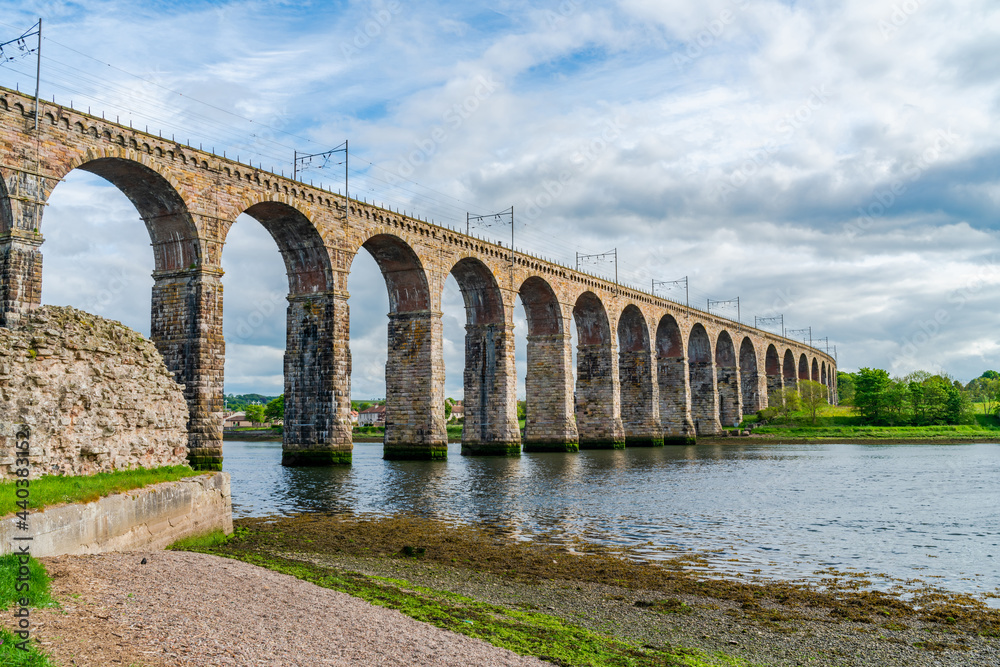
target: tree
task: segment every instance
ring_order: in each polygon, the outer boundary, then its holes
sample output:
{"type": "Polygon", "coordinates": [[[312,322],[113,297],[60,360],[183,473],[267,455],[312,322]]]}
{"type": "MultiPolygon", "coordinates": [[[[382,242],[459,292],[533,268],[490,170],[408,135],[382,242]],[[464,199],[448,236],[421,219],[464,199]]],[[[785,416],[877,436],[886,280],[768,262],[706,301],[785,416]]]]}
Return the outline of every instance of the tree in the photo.
{"type": "Polygon", "coordinates": [[[264,416],[267,421],[275,421],[283,419],[284,409],[284,394],[268,402],[264,409],[264,416]]]}
{"type": "Polygon", "coordinates": [[[1000,375],[995,371],[985,371],[983,375],[972,380],[966,387],[972,402],[980,404],[982,411],[984,415],[994,414],[1000,407],[1000,375]]]}
{"type": "Polygon", "coordinates": [[[854,401],[855,409],[865,422],[876,423],[887,420],[889,411],[889,393],[892,383],[887,371],[880,369],[861,368],[855,375],[855,392],[854,401]]]}
{"type": "Polygon", "coordinates": [[[804,379],[799,381],[798,386],[798,392],[801,402],[803,408],[810,412],[812,424],[816,424],[816,419],[817,411],[819,407],[828,403],[828,391],[826,386],[818,382],[804,379]]]}
{"type": "MultiPolygon", "coordinates": [[[[796,390],[791,387],[782,387],[784,388],[774,390],[769,397],[769,407],[767,413],[773,409],[776,416],[786,416],[792,412],[797,411],[800,407],[800,398],[796,390]]],[[[770,419],[769,414],[764,417],[770,419]]]]}
{"type": "Polygon", "coordinates": [[[526,420],[526,401],[517,401],[517,420],[526,420]]]}
{"type": "Polygon", "coordinates": [[[837,391],[839,404],[844,405],[852,405],[855,397],[855,374],[839,371],[837,373],[837,391]]]}
{"type": "Polygon", "coordinates": [[[254,424],[258,424],[265,421],[264,406],[257,404],[247,405],[245,412],[246,417],[254,424]]]}
{"type": "Polygon", "coordinates": [[[453,408],[455,401],[453,398],[449,397],[445,399],[445,420],[448,421],[453,411],[453,408]]]}

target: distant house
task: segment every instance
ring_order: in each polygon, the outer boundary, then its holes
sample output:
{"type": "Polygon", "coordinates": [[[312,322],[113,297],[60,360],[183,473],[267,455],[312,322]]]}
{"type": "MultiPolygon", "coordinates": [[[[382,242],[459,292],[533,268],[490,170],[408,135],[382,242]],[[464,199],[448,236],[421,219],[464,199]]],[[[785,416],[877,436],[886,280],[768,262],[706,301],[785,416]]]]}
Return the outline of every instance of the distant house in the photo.
{"type": "Polygon", "coordinates": [[[354,410],[350,410],[350,419],[351,423],[357,424],[359,421],[359,415],[358,411],[354,410]]]}
{"type": "Polygon", "coordinates": [[[358,422],[360,426],[385,426],[385,416],[386,410],[384,405],[373,405],[358,414],[358,422]]]}
{"type": "Polygon", "coordinates": [[[245,412],[235,412],[224,418],[224,428],[248,427],[253,426],[252,422],[246,418],[245,412]]]}
{"type": "Polygon", "coordinates": [[[461,418],[464,419],[464,407],[462,401],[456,401],[452,406],[452,411],[448,421],[454,421],[461,418]]]}

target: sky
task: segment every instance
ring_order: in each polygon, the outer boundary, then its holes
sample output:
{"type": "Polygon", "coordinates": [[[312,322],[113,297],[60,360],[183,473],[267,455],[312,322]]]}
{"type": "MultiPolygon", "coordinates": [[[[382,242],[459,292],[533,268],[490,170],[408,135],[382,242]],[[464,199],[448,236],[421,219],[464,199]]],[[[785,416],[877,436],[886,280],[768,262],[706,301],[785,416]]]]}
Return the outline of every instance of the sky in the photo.
{"type": "MultiPolygon", "coordinates": [[[[517,247],[573,267],[577,255],[617,251],[619,281],[640,288],[687,278],[692,306],[739,298],[742,321],[781,316],[785,325],[836,351],[841,371],[876,366],[901,377],[917,369],[947,373],[964,382],[1000,365],[1000,237],[1000,5],[988,0],[852,0],[799,3],[762,0],[659,0],[515,2],[160,2],[0,1],[0,41],[13,39],[43,17],[41,94],[287,173],[295,152],[320,153],[350,140],[350,194],[461,228],[467,216],[514,208],[517,247]]],[[[43,302],[84,308],[148,333],[152,259],[148,237],[135,209],[114,187],[92,175],[75,171],[55,189],[43,218],[43,302]]],[[[223,251],[227,393],[280,394],[287,282],[277,247],[260,225],[243,215],[223,251]]],[[[350,274],[354,398],[383,397],[388,299],[375,262],[362,250],[350,274]]],[[[461,397],[464,313],[457,284],[451,279],[444,295],[446,395],[461,397]]],[[[0,85],[33,91],[35,62],[7,46],[0,85]]],[[[313,160],[301,178],[342,190],[344,176],[334,161],[313,160]]],[[[521,395],[524,375],[523,310],[515,327],[521,395]]],[[[473,233],[506,241],[511,227],[493,226],[473,233]]],[[[613,278],[615,265],[595,260],[582,268],[613,278]]],[[[682,285],[656,285],[658,293],[684,301],[682,285]]],[[[736,318],[732,304],[718,304],[712,310],[736,318]]]]}

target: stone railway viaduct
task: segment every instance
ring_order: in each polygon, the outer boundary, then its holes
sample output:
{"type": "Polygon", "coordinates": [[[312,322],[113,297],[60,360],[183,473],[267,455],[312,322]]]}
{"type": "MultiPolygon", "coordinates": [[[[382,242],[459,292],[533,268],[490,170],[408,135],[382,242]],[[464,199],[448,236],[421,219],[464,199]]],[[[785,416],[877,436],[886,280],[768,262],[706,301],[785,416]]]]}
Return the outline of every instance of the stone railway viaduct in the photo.
{"type": "Polygon", "coordinates": [[[40,303],[42,284],[42,212],[55,186],[74,168],[97,174],[117,186],[137,208],[149,232],[154,256],[151,337],[184,390],[189,409],[189,461],[208,470],[222,465],[223,354],[221,256],[230,227],[242,212],[258,220],[277,242],[288,275],[287,340],[284,359],[285,409],[283,464],[319,465],[351,462],[349,314],[347,280],[353,258],[363,248],[375,258],[386,281],[389,297],[384,457],[396,459],[436,459],[446,457],[441,299],[446,277],[453,274],[462,290],[467,314],[464,381],[465,421],[462,446],[463,454],[515,454],[523,451],[572,451],[582,448],[661,445],[713,434],[766,405],[769,392],[807,378],[823,383],[835,397],[836,360],[813,347],[598,278],[389,210],[345,199],[339,195],[59,105],[42,102],[35,122],[34,98],[0,88],[0,326],[9,326],[40,303]],[[516,417],[513,313],[520,294],[527,320],[527,421],[522,440],[516,417]],[[571,320],[577,327],[576,377],[573,381],[571,320]]]}

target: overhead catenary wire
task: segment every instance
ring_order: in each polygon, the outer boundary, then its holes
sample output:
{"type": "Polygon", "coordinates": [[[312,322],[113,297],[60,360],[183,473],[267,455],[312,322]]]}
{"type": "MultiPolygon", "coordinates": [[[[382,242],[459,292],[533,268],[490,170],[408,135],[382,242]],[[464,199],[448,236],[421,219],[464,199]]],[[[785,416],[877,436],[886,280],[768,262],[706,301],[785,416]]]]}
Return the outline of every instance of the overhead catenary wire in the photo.
{"type": "MultiPolygon", "coordinates": [[[[137,94],[134,88],[94,74],[49,53],[40,58],[46,67],[45,86],[86,102],[125,112],[163,134],[187,136],[190,122],[195,121],[201,132],[192,132],[192,145],[215,141],[221,146],[220,154],[241,155],[247,164],[257,163],[257,169],[270,167],[278,173],[294,163],[294,152],[304,145],[322,147],[317,140],[191,96],[162,83],[133,73],[46,36],[42,41],[49,43],[189,103],[181,111],[163,100],[137,94]],[[244,132],[232,120],[245,123],[244,132]]],[[[361,167],[351,166],[352,192],[396,209],[419,213],[423,217],[460,231],[463,220],[470,211],[492,210],[491,202],[474,203],[420,183],[384,167],[361,154],[361,167]]],[[[571,269],[573,257],[593,249],[555,237],[533,225],[517,221],[517,237],[531,248],[526,254],[544,258],[571,269]]],[[[615,281],[630,288],[653,293],[659,275],[648,269],[628,263],[616,276],[615,281]]],[[[709,300],[713,296],[689,284],[691,298],[709,300]]],[[[4,69],[28,78],[30,74],[10,65],[4,69]]],[[[481,230],[480,237],[500,243],[500,239],[491,239],[490,230],[481,230]]],[[[681,304],[686,301],[668,295],[659,296],[681,304]]],[[[30,32],[7,43],[16,43],[30,32]]],[[[333,185],[323,184],[333,192],[333,185]]]]}

